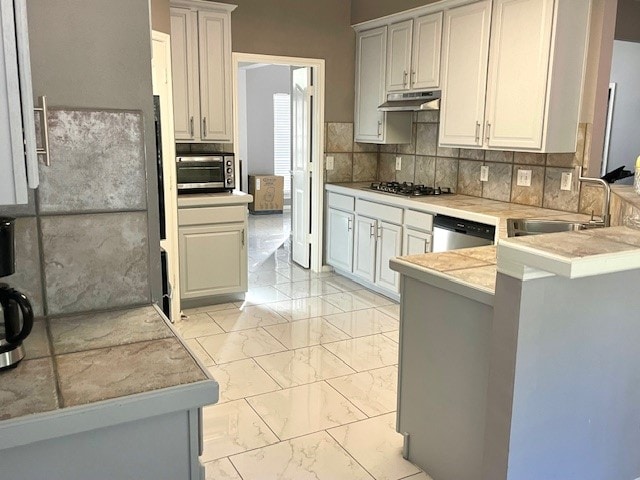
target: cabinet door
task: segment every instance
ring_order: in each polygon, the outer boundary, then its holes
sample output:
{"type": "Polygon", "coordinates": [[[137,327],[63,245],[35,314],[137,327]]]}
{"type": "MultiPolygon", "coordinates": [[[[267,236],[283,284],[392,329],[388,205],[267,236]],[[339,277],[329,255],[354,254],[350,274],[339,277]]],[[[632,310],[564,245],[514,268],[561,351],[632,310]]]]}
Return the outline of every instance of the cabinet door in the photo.
{"type": "Polygon", "coordinates": [[[432,234],[409,228],[405,228],[403,238],[403,255],[413,255],[427,253],[431,252],[431,244],[432,234]]]}
{"type": "Polygon", "coordinates": [[[443,145],[466,146],[482,146],[489,41],[491,4],[489,0],[479,2],[449,10],[444,15],[442,62],[442,100],[440,116],[440,129],[439,143],[443,145]]]}
{"type": "Polygon", "coordinates": [[[0,4],[0,74],[0,172],[0,205],[24,204],[28,203],[28,187],[35,188],[38,184],[38,170],[35,152],[35,130],[29,58],[28,35],[26,23],[26,6],[23,0],[14,2],[2,0],[0,4]],[[25,159],[25,147],[28,154],[25,159]]]}
{"type": "Polygon", "coordinates": [[[354,214],[330,208],[328,210],[328,226],[327,263],[337,269],[351,272],[353,265],[353,245],[354,235],[353,230],[354,218],[354,214]]]}
{"type": "Polygon", "coordinates": [[[411,84],[411,89],[420,89],[435,88],[439,87],[440,81],[440,65],[443,12],[437,13],[417,18],[414,22],[412,57],[411,84]]]}
{"type": "Polygon", "coordinates": [[[377,227],[376,266],[375,283],[379,286],[390,290],[397,293],[399,292],[399,274],[389,268],[389,260],[394,257],[401,255],[402,247],[402,227],[400,226],[379,221],[377,227]]]}
{"type": "Polygon", "coordinates": [[[486,114],[487,128],[486,135],[488,146],[496,148],[502,147],[536,149],[541,148],[553,17],[553,0],[494,0],[494,8],[491,32],[490,54],[486,114]]]}
{"type": "Polygon", "coordinates": [[[353,273],[363,279],[373,283],[375,279],[376,247],[376,220],[358,215],[355,218],[355,243],[354,252],[353,273]]]}
{"type": "Polygon", "coordinates": [[[247,290],[247,255],[245,247],[246,241],[245,237],[246,229],[243,223],[196,226],[185,226],[179,228],[180,273],[181,293],[181,298],[189,299],[221,294],[243,292],[247,290]]]}
{"type": "Polygon", "coordinates": [[[409,77],[411,69],[411,48],[413,24],[413,19],[398,23],[388,26],[388,47],[387,51],[386,84],[387,91],[402,91],[410,89],[409,77]]]}
{"type": "Polygon", "coordinates": [[[173,89],[174,121],[175,136],[176,140],[196,140],[200,138],[200,121],[198,101],[199,95],[198,50],[197,13],[187,8],[171,8],[171,56],[173,89]]]}
{"type": "Polygon", "coordinates": [[[356,61],[355,112],[354,123],[355,141],[375,143],[381,141],[383,137],[384,112],[378,111],[378,106],[385,101],[385,81],[386,59],[387,31],[386,26],[359,33],[357,37],[356,61]]]}
{"type": "Polygon", "coordinates": [[[227,13],[223,13],[200,11],[198,15],[199,33],[200,86],[201,137],[203,141],[232,142],[231,76],[230,68],[231,62],[230,54],[231,50],[230,17],[227,13]]]}

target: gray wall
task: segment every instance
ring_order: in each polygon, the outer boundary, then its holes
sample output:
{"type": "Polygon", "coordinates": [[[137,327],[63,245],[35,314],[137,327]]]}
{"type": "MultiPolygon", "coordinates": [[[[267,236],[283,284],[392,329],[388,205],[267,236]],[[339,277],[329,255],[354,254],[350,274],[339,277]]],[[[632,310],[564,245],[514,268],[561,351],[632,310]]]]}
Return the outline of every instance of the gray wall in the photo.
{"type": "Polygon", "coordinates": [[[637,320],[640,302],[637,292],[640,269],[626,272],[578,279],[551,277],[523,282],[501,274],[497,278],[493,341],[495,356],[492,360],[488,407],[494,406],[494,412],[488,416],[487,433],[488,447],[498,439],[485,459],[485,472],[484,479],[565,479],[608,480],[633,479],[640,476],[640,456],[636,453],[640,440],[640,372],[637,353],[640,340],[640,325],[637,320]],[[513,326],[517,326],[517,349],[513,343],[513,326]],[[506,428],[510,434],[505,442],[506,428]]]}
{"type": "Polygon", "coordinates": [[[618,14],[616,18],[615,37],[616,40],[635,42],[640,42],[640,3],[636,0],[618,0],[618,14]]]}
{"type": "MultiPolygon", "coordinates": [[[[160,298],[160,279],[158,217],[155,157],[151,69],[150,17],[148,0],[114,0],[107,2],[99,0],[28,0],[28,9],[33,85],[34,96],[47,95],[50,107],[70,107],[139,110],[143,113],[147,184],[148,238],[153,300],[160,298]]],[[[86,175],[90,175],[92,157],[88,157],[86,175]]],[[[22,211],[32,215],[35,209],[31,206],[22,211]]]]}
{"type": "Polygon", "coordinates": [[[251,68],[246,71],[247,127],[247,158],[243,159],[248,175],[270,175],[274,173],[274,144],[273,93],[290,93],[290,67],[271,65],[257,68],[251,68]]]}
{"type": "MultiPolygon", "coordinates": [[[[637,132],[640,120],[640,43],[621,41],[616,40],[614,44],[611,74],[611,81],[616,83],[616,96],[615,100],[609,153],[608,170],[624,165],[633,172],[636,159],[640,154],[640,137],[637,132]]],[[[625,183],[632,183],[632,179],[627,179],[625,183]]]]}
{"type": "Polygon", "coordinates": [[[355,24],[370,20],[384,16],[436,2],[437,0],[395,0],[391,1],[387,0],[351,0],[351,23],[355,24]]]}
{"type": "Polygon", "coordinates": [[[232,50],[236,52],[325,59],[326,74],[325,121],[346,122],[353,121],[355,56],[355,34],[350,25],[350,2],[343,0],[230,0],[223,2],[239,5],[232,15],[232,50]]]}
{"type": "Polygon", "coordinates": [[[152,29],[165,33],[170,34],[170,21],[169,0],[150,0],[151,18],[152,29]]]}

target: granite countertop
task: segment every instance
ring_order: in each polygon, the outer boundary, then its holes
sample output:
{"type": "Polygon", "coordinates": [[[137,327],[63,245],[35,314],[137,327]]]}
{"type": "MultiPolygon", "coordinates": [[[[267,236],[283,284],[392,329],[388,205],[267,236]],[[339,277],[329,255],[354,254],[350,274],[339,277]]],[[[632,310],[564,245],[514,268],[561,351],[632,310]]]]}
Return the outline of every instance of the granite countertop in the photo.
{"type": "Polygon", "coordinates": [[[226,192],[199,194],[182,194],[178,195],[178,208],[202,207],[231,205],[245,205],[253,201],[253,196],[249,194],[239,191],[233,191],[231,192],[226,192]]]}
{"type": "Polygon", "coordinates": [[[47,412],[56,413],[61,410],[129,396],[161,389],[211,380],[178,338],[154,305],[128,309],[55,318],[44,318],[36,320],[31,334],[24,343],[27,357],[14,369],[0,372],[0,420],[4,421],[47,412]]]}

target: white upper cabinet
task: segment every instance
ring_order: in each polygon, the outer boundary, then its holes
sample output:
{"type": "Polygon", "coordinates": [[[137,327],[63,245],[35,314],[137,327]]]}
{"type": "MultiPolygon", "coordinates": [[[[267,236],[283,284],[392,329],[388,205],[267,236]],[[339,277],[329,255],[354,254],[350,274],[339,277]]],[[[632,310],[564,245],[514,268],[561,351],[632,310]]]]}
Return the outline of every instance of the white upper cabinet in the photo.
{"type": "Polygon", "coordinates": [[[589,20],[589,2],[582,0],[494,0],[492,17],[490,22],[491,1],[487,0],[445,11],[443,42],[443,95],[441,113],[440,144],[448,146],[462,146],[542,152],[575,152],[589,20]],[[488,43],[489,28],[492,34],[488,43]]]}
{"type": "Polygon", "coordinates": [[[356,40],[356,72],[354,126],[354,136],[356,142],[381,144],[388,143],[410,143],[412,130],[412,112],[382,112],[377,109],[386,99],[385,84],[387,40],[387,26],[370,30],[358,32],[356,40]]]}
{"type": "Polygon", "coordinates": [[[39,183],[38,168],[38,153],[35,134],[35,124],[27,21],[26,0],[0,0],[0,89],[0,205],[28,204],[28,190],[37,188],[39,183]]]}
{"type": "Polygon", "coordinates": [[[445,12],[442,52],[443,57],[442,68],[442,99],[440,117],[440,144],[482,147],[482,131],[484,122],[485,99],[490,28],[491,0],[486,0],[457,8],[445,12]]]}
{"type": "Polygon", "coordinates": [[[231,31],[230,13],[236,6],[211,2],[203,2],[191,0],[176,0],[171,2],[172,73],[173,77],[175,136],[176,140],[195,142],[232,142],[231,31]]]}
{"type": "Polygon", "coordinates": [[[171,8],[171,52],[175,138],[181,140],[192,140],[200,138],[199,121],[199,80],[198,57],[198,31],[197,12],[186,8],[171,8]]]}
{"type": "Polygon", "coordinates": [[[490,47],[491,53],[487,87],[486,128],[485,136],[488,146],[493,148],[510,147],[537,149],[542,147],[542,140],[553,15],[553,2],[542,0],[495,0],[494,7],[490,47]]]}
{"type": "Polygon", "coordinates": [[[440,67],[443,13],[439,12],[434,14],[423,16],[415,19],[413,30],[412,67],[410,79],[412,89],[431,89],[440,87],[440,67]]]}
{"type": "Polygon", "coordinates": [[[440,61],[443,12],[436,13],[389,25],[388,30],[388,49],[386,86],[388,92],[431,89],[438,88],[440,83],[440,61]]]}
{"type": "Polygon", "coordinates": [[[387,66],[386,87],[387,91],[402,91],[410,89],[410,83],[409,78],[411,71],[411,49],[413,25],[413,19],[398,23],[388,26],[388,45],[387,66]]]}

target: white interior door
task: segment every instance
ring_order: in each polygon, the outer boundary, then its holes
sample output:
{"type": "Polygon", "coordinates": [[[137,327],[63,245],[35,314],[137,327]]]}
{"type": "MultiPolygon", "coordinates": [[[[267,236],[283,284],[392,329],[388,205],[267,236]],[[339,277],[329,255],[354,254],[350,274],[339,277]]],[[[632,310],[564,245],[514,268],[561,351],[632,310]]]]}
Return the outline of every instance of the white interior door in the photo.
{"type": "Polygon", "coordinates": [[[310,264],[311,203],[311,173],[312,144],[311,127],[313,91],[312,80],[312,69],[308,67],[292,67],[291,73],[292,85],[291,96],[292,154],[292,184],[291,189],[292,217],[291,221],[292,235],[292,260],[304,268],[309,268],[310,264]]]}

